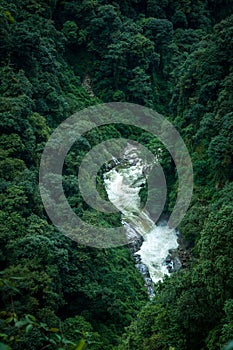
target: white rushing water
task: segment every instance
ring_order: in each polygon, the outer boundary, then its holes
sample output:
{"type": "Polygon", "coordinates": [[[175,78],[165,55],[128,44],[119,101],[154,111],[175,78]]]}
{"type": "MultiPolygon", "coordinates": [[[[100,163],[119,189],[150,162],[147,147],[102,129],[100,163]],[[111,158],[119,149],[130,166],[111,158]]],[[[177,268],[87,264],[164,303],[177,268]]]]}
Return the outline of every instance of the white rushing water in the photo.
{"type": "Polygon", "coordinates": [[[163,279],[165,274],[169,275],[169,273],[166,262],[166,258],[169,254],[169,250],[174,249],[178,247],[176,230],[170,229],[166,226],[155,226],[149,233],[144,236],[144,241],[140,249],[136,254],[140,255],[142,261],[148,268],[151,279],[155,283],[163,279]]]}
{"type": "Polygon", "coordinates": [[[170,229],[165,225],[158,226],[152,221],[147,212],[146,212],[140,208],[140,199],[139,194],[142,185],[146,183],[145,170],[145,165],[140,159],[136,158],[135,149],[130,145],[124,156],[127,161],[127,165],[120,164],[120,165],[115,162],[116,166],[105,174],[104,179],[106,189],[109,199],[122,214],[122,222],[126,229],[126,233],[129,240],[138,235],[139,234],[143,237],[144,241],[139,251],[134,254],[139,255],[143,264],[147,266],[151,279],[155,283],[162,279],[165,274],[170,275],[166,263],[166,259],[169,254],[169,250],[175,249],[178,247],[177,238],[177,234],[174,229],[170,229]]]}

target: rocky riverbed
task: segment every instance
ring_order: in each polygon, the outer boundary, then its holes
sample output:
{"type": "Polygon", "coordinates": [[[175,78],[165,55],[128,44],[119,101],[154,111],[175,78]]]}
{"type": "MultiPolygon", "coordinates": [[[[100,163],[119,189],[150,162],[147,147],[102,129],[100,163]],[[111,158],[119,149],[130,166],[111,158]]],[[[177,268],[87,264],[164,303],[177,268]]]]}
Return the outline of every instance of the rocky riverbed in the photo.
{"type": "Polygon", "coordinates": [[[164,276],[177,271],[182,267],[186,267],[189,258],[188,254],[184,248],[183,239],[178,231],[167,226],[167,221],[166,216],[156,224],[155,224],[146,210],[141,208],[140,190],[147,180],[147,174],[152,164],[143,163],[142,159],[138,156],[136,146],[132,145],[128,145],[121,157],[117,159],[113,157],[112,161],[106,166],[106,171],[104,177],[105,186],[109,199],[121,213],[121,221],[125,228],[128,241],[128,245],[135,258],[135,264],[139,271],[142,273],[150,299],[154,297],[154,284],[162,280],[164,276]]]}

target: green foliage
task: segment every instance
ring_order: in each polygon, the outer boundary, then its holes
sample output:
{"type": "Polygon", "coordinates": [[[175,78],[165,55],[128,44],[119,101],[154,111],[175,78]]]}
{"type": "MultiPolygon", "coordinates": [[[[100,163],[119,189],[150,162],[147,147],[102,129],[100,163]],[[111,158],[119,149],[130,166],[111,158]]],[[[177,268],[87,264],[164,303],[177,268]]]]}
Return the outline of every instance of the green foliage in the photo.
{"type": "Polygon", "coordinates": [[[77,35],[78,29],[77,24],[73,21],[66,21],[63,26],[63,32],[66,37],[69,44],[74,44],[77,40],[77,35]]]}
{"type": "MultiPolygon", "coordinates": [[[[128,0],[110,2],[103,0],[27,1],[0,0],[0,71],[1,77],[0,94],[0,177],[1,181],[0,210],[0,258],[1,264],[0,285],[1,294],[0,328],[0,349],[33,350],[42,349],[111,350],[119,345],[119,349],[168,350],[231,349],[233,336],[232,293],[233,280],[232,215],[232,130],[233,84],[232,61],[232,34],[233,22],[231,1],[223,0],[216,1],[128,0]],[[134,260],[127,247],[101,250],[81,246],[55,230],[47,218],[38,192],[38,169],[42,150],[54,127],[75,112],[103,101],[135,102],[153,108],[169,117],[180,132],[190,151],[193,163],[195,184],[192,204],[180,226],[182,232],[195,257],[190,268],[179,272],[156,286],[156,298],[145,306],[147,297],[142,278],[134,265],[134,260]],[[85,84],[87,75],[90,79],[91,92],[85,84]]],[[[105,215],[91,209],[83,200],[76,181],[77,171],[86,153],[95,145],[111,138],[127,137],[142,143],[157,155],[166,175],[168,194],[165,212],[173,211],[178,183],[174,164],[165,148],[155,137],[132,126],[110,125],[90,131],[75,143],[65,159],[63,185],[68,200],[75,213],[88,222],[105,227],[120,225],[120,215],[105,215]]],[[[104,168],[100,168],[97,180],[97,188],[101,196],[107,199],[103,183],[104,168]]],[[[141,192],[142,199],[146,201],[147,189],[141,192]]]]}

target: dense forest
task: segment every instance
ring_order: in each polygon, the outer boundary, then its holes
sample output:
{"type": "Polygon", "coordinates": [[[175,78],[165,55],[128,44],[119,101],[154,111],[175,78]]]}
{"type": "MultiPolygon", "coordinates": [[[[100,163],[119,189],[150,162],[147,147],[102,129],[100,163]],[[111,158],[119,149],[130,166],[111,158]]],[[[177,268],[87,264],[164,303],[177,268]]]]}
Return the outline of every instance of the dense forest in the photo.
{"type": "MultiPolygon", "coordinates": [[[[233,349],[233,183],[232,160],[233,136],[233,2],[228,0],[0,0],[0,61],[1,65],[0,106],[0,169],[1,185],[0,204],[0,291],[0,349],[34,350],[41,349],[111,350],[210,350],[233,349]],[[166,116],[179,131],[191,155],[194,171],[194,191],[190,207],[179,227],[192,258],[188,266],[166,278],[155,286],[156,297],[149,301],[141,274],[135,267],[134,258],[127,246],[105,249],[91,248],[70,240],[52,225],[43,207],[38,184],[39,165],[43,149],[54,128],[71,115],[88,107],[111,101],[135,103],[151,108],[166,116]]],[[[96,144],[115,137],[124,137],[141,142],[154,153],[159,145],[152,134],[132,126],[109,125],[98,129],[93,129],[73,145],[65,160],[63,179],[63,187],[74,212],[88,222],[105,227],[120,224],[120,214],[106,215],[89,207],[81,196],[76,179],[77,169],[84,155],[96,144]]],[[[178,180],[173,162],[167,153],[161,162],[167,177],[168,191],[165,213],[171,213],[174,205],[178,180]]],[[[99,173],[99,192],[106,197],[99,173]]]]}

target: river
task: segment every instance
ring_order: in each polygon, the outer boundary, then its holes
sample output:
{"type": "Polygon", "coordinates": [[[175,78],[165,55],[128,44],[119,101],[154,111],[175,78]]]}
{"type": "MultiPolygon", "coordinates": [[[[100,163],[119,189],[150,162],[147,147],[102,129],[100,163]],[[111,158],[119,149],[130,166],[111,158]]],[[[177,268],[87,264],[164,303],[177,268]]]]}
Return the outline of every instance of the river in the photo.
{"type": "Polygon", "coordinates": [[[125,227],[127,236],[129,241],[136,239],[142,235],[143,242],[139,250],[134,252],[137,267],[143,274],[149,294],[153,297],[153,284],[163,279],[165,275],[169,275],[172,268],[173,260],[169,257],[171,252],[177,249],[178,245],[177,239],[179,235],[175,229],[169,229],[164,220],[156,225],[150,217],[147,211],[141,208],[141,203],[139,193],[142,187],[146,182],[145,168],[149,165],[143,163],[142,159],[137,158],[137,151],[134,146],[128,145],[123,156],[124,160],[124,165],[115,159],[115,166],[109,171],[105,173],[104,178],[105,186],[109,199],[121,213],[121,217],[122,223],[125,227]]]}

